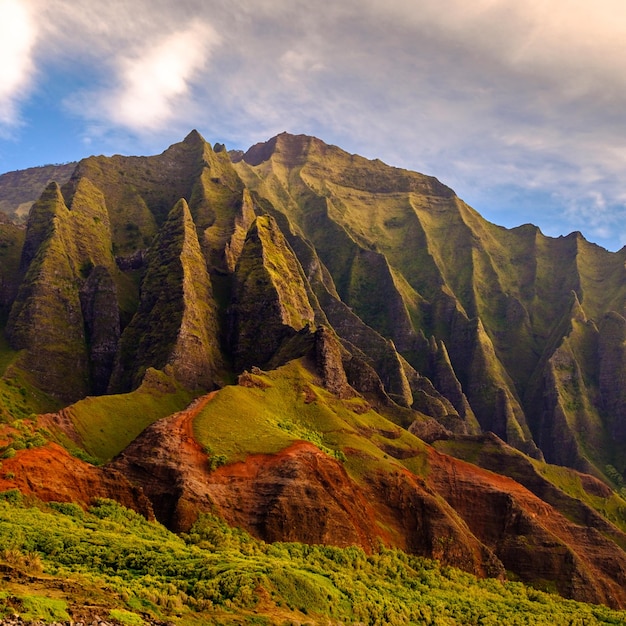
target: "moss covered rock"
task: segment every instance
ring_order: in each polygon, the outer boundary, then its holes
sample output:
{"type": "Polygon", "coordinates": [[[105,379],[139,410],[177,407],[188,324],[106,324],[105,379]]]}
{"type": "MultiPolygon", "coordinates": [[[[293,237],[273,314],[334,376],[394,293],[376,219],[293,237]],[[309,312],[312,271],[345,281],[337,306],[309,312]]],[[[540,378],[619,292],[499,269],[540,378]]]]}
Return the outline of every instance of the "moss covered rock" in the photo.
{"type": "Polygon", "coordinates": [[[122,335],[119,353],[112,381],[112,389],[124,391],[138,386],[148,368],[162,369],[169,364],[177,379],[191,387],[210,387],[214,385],[221,362],[219,347],[216,309],[205,261],[200,249],[195,226],[186,201],[180,200],[171,211],[148,252],[146,273],[142,282],[140,303],[136,314],[122,335]]]}
{"type": "Polygon", "coordinates": [[[235,369],[240,370],[255,366],[262,366],[269,362],[282,343],[291,338],[300,330],[314,323],[314,312],[308,298],[303,271],[297,259],[287,243],[275,220],[268,215],[257,218],[249,231],[235,270],[234,278],[233,301],[231,308],[231,332],[235,369]]]}

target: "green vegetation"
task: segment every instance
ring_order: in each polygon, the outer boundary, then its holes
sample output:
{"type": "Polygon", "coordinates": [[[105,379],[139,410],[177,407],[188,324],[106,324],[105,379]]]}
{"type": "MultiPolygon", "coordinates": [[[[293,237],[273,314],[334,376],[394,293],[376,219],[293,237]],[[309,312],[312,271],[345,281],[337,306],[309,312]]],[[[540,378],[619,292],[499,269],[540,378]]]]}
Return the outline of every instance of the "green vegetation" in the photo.
{"type": "Polygon", "coordinates": [[[379,467],[390,470],[399,466],[395,459],[389,459],[385,449],[393,448],[411,470],[422,474],[425,470],[426,456],[424,443],[375,411],[361,398],[341,400],[320,386],[320,382],[307,366],[305,359],[299,359],[273,371],[245,374],[245,385],[232,386],[222,389],[194,420],[194,430],[197,441],[215,453],[224,455],[229,462],[243,460],[250,453],[277,453],[296,441],[303,440],[309,441],[327,453],[345,462],[349,472],[358,478],[368,469],[379,467]]]}
{"type": "Polygon", "coordinates": [[[88,605],[122,624],[137,626],[147,620],[168,620],[178,624],[287,624],[295,622],[341,624],[502,624],[507,625],[624,624],[626,613],[570,601],[514,583],[477,579],[461,571],[397,551],[383,550],[369,555],[357,548],[339,548],[293,544],[265,544],[209,515],[202,516],[188,534],[180,537],[109,500],[98,500],[87,512],[71,505],[13,504],[0,500],[0,562],[5,574],[0,585],[0,615],[18,614],[24,619],[36,619],[46,622],[68,620],[68,616],[82,613],[88,605]]]}
{"type": "MultiPolygon", "coordinates": [[[[626,533],[626,494],[622,489],[618,492],[611,492],[610,495],[594,493],[585,488],[581,474],[564,467],[535,462],[534,463],[539,473],[576,501],[582,502],[598,512],[621,530],[626,533]]],[[[626,550],[626,545],[622,540],[621,547],[626,550]]],[[[584,523],[585,519],[579,519],[578,523],[584,523]]]]}
{"type": "Polygon", "coordinates": [[[13,422],[11,429],[7,429],[6,434],[8,442],[5,446],[0,446],[0,458],[13,458],[18,450],[40,447],[46,444],[51,435],[44,429],[36,428],[32,421],[22,420],[17,420],[13,422]]]}
{"type": "Polygon", "coordinates": [[[42,622],[47,623],[65,621],[70,621],[70,617],[67,611],[67,601],[36,595],[26,595],[22,596],[0,592],[0,617],[10,617],[17,614],[26,622],[42,622]]]}
{"type": "Polygon", "coordinates": [[[100,462],[108,461],[130,444],[145,428],[159,419],[172,414],[186,407],[193,398],[193,394],[165,373],[154,370],[150,370],[143,384],[131,393],[86,398],[66,408],[65,411],[72,421],[80,437],[86,452],[100,462]]]}
{"type": "MultiPolygon", "coordinates": [[[[429,369],[428,355],[406,339],[412,332],[445,341],[455,373],[483,430],[493,430],[513,445],[538,457],[528,425],[537,437],[543,398],[557,394],[564,400],[549,409],[548,422],[558,424],[549,438],[573,444],[553,447],[544,440],[544,451],[554,462],[602,471],[608,462],[623,470],[623,431],[610,422],[624,422],[616,406],[623,404],[619,389],[624,359],[620,341],[603,370],[615,372],[598,383],[598,351],[593,349],[601,319],[609,311],[622,312],[626,298],[623,276],[624,253],[611,253],[584,240],[578,233],[557,239],[545,238],[537,228],[529,225],[509,230],[490,224],[435,179],[360,158],[309,137],[280,135],[255,152],[263,157],[236,162],[235,168],[248,187],[273,206],[273,214],[312,245],[330,275],[325,281],[361,319],[394,343],[408,362],[437,385],[436,372],[429,369]],[[548,361],[570,331],[572,291],[576,293],[588,327],[578,329],[572,347],[583,386],[572,390],[568,374],[552,380],[548,361]],[[619,430],[619,443],[614,446],[605,444],[614,430],[619,430]],[[613,405],[603,406],[607,398],[615,398],[613,405]],[[563,409],[565,420],[556,415],[563,409]]],[[[347,328],[355,328],[342,320],[334,326],[341,336],[364,350],[347,328]]],[[[375,360],[373,347],[364,351],[375,360]]],[[[330,319],[328,303],[321,303],[330,319]]]]}
{"type": "Polygon", "coordinates": [[[19,366],[23,353],[11,349],[4,335],[0,332],[0,421],[11,423],[15,420],[28,418],[35,414],[54,411],[61,407],[59,400],[40,390],[33,382],[34,376],[19,366]]]}
{"type": "Polygon", "coordinates": [[[302,269],[274,219],[266,215],[257,218],[249,230],[234,275],[233,299],[235,303],[233,320],[236,325],[235,358],[235,368],[240,370],[253,365],[264,366],[275,356],[284,340],[314,322],[314,313],[309,302],[302,269]]]}
{"type": "Polygon", "coordinates": [[[216,311],[205,260],[202,256],[194,224],[186,202],[182,199],[171,210],[148,253],[148,264],[141,288],[141,297],[136,315],[123,333],[120,344],[120,365],[114,374],[112,385],[116,390],[129,391],[140,383],[148,367],[163,369],[167,364],[172,367],[177,378],[191,387],[208,386],[212,381],[220,360],[218,351],[216,311]]]}
{"type": "MultiPolygon", "coordinates": [[[[25,369],[36,373],[39,387],[67,401],[75,400],[87,394],[89,387],[89,361],[81,288],[94,266],[102,266],[113,277],[119,273],[111,252],[112,245],[107,211],[102,193],[87,179],[81,179],[76,185],[71,204],[67,207],[59,186],[54,183],[49,186],[31,211],[22,256],[22,263],[26,274],[21,284],[7,322],[7,334],[13,346],[26,350],[21,358],[25,369]]],[[[118,315],[115,291],[112,287],[107,303],[115,319],[118,315]]]]}
{"type": "MultiPolygon", "coordinates": [[[[223,388],[194,421],[196,436],[210,455],[210,470],[253,453],[277,453],[297,441],[307,441],[342,462],[351,479],[362,485],[379,471],[388,477],[407,468],[422,478],[429,473],[426,445],[405,430],[415,418],[414,408],[456,432],[480,431],[475,421],[537,458],[533,434],[550,460],[608,477],[621,496],[577,473],[534,461],[491,443],[453,439],[437,443],[438,449],[515,478],[575,523],[597,529],[624,549],[624,539],[606,520],[625,531],[626,397],[622,383],[626,372],[624,252],[610,253],[574,234],[553,241],[531,225],[509,230],[489,224],[437,180],[353,156],[312,138],[283,135],[256,149],[256,166],[240,161],[234,168],[224,150],[215,151],[195,132],[157,157],[94,157],[82,161],[66,185],[50,184],[31,210],[27,231],[0,222],[0,316],[11,345],[0,336],[0,458],[10,459],[22,449],[40,446],[50,435],[38,428],[33,414],[57,410],[61,405],[39,388],[72,403],[60,416],[72,422],[82,442],[82,449],[56,431],[51,435],[80,457],[102,464],[116,455],[156,420],[185,407],[194,396],[255,365],[269,368],[309,352],[314,340],[308,325],[326,323],[340,336],[348,378],[375,404],[387,401],[382,390],[404,407],[373,410],[363,398],[340,400],[326,390],[306,359],[297,360],[275,371],[245,373],[241,385],[223,388]],[[105,392],[114,358],[113,390],[134,392],[93,398],[86,394],[105,392]],[[105,354],[108,369],[100,378],[95,356],[105,354]]],[[[263,546],[205,519],[185,541],[162,536],[182,563],[206,548],[221,555],[220,565],[207,561],[205,575],[194,562],[187,573],[154,557],[132,556],[117,529],[110,531],[116,554],[83,552],[76,562],[60,562],[58,554],[73,555],[73,528],[49,550],[10,529],[0,539],[19,537],[3,554],[9,566],[38,576],[71,570],[93,591],[102,582],[117,594],[106,615],[130,625],[152,615],[184,615],[208,610],[234,613],[272,608],[271,620],[306,620],[309,613],[339,621],[449,623],[489,623],[490,614],[443,609],[396,589],[389,599],[374,557],[389,559],[410,589],[419,563],[393,552],[373,556],[298,546],[263,546]],[[354,571],[335,570],[325,559],[349,560],[354,571]]],[[[131,527],[136,521],[102,503],[87,514],[67,503],[42,512],[57,521],[67,518],[95,535],[122,516],[131,527]]],[[[5,604],[29,615],[60,616],[70,605],[44,603],[14,589],[5,604]]],[[[0,499],[19,508],[20,492],[8,491],[0,499]]],[[[44,175],[43,170],[23,178],[25,188],[44,175]]],[[[339,372],[339,355],[322,374],[339,372]]],[[[21,196],[15,213],[22,216],[27,201],[21,196]]],[[[506,623],[507,612],[499,609],[498,623],[506,623]]]]}

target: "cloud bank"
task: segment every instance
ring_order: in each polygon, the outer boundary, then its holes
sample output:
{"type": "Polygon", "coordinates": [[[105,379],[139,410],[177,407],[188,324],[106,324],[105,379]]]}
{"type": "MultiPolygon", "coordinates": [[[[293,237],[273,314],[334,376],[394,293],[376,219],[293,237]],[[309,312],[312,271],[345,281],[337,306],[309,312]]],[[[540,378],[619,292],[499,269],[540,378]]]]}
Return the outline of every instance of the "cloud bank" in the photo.
{"type": "Polygon", "coordinates": [[[115,150],[130,149],[131,141],[151,141],[160,146],[197,126],[208,138],[243,147],[282,131],[311,133],[352,151],[438,176],[481,211],[503,224],[537,221],[551,235],[577,228],[614,247],[625,242],[626,170],[626,15],[621,0],[528,0],[522,3],[509,0],[353,0],[312,2],[275,0],[152,0],[97,2],[93,0],[0,0],[0,12],[14,17],[0,41],[0,126],[8,128],[20,119],[20,106],[48,80],[70,75],[74,81],[62,104],[75,118],[84,120],[84,133],[115,150]]]}

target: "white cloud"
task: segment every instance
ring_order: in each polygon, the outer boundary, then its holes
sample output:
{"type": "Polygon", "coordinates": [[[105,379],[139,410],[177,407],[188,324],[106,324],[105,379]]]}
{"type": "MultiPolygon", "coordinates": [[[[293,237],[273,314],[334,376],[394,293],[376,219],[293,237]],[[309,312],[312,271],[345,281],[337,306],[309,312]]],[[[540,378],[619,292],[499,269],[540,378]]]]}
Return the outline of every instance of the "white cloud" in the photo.
{"type": "Polygon", "coordinates": [[[31,85],[34,69],[32,54],[37,32],[28,4],[19,0],[0,0],[0,125],[9,126],[16,124],[19,118],[18,109],[18,104],[28,91],[31,85]]]}
{"type": "Polygon", "coordinates": [[[303,51],[296,49],[289,49],[280,57],[281,77],[285,80],[294,83],[302,82],[308,73],[313,72],[318,72],[324,70],[324,63],[318,60],[317,56],[309,51],[303,51]]]}
{"type": "Polygon", "coordinates": [[[118,51],[111,61],[113,77],[109,79],[112,84],[104,88],[93,89],[68,98],[67,104],[77,113],[104,128],[111,127],[124,128],[134,133],[155,132],[161,130],[174,119],[183,116],[189,109],[194,84],[202,70],[206,68],[211,52],[219,42],[219,37],[209,23],[195,19],[184,28],[160,37],[156,43],[149,39],[142,49],[134,42],[131,50],[125,49],[118,51]]]}
{"type": "MultiPolygon", "coordinates": [[[[623,214],[626,173],[626,72],[626,15],[622,0],[444,0],[320,0],[314,3],[309,0],[107,0],[0,0],[0,6],[34,7],[39,28],[35,56],[42,77],[71,71],[81,75],[75,83],[68,79],[67,102],[93,139],[93,149],[133,151],[144,150],[148,136],[158,148],[195,126],[208,137],[245,146],[283,130],[313,134],[348,150],[437,176],[471,202],[491,198],[486,204],[516,210],[515,198],[547,198],[564,230],[589,225],[604,236],[612,218],[623,214]],[[601,211],[595,199],[603,197],[601,211]]],[[[1,58],[23,45],[21,78],[21,86],[3,89],[10,81],[0,79],[0,114],[10,103],[13,117],[32,72],[32,35],[16,38],[0,36],[1,58]]],[[[550,213],[543,205],[534,215],[530,199],[517,222],[539,221],[550,213]]]]}
{"type": "Polygon", "coordinates": [[[175,115],[177,107],[183,98],[189,94],[193,80],[207,62],[211,50],[218,41],[217,35],[209,25],[203,22],[197,21],[184,30],[169,35],[156,46],[150,47],[137,57],[121,61],[120,84],[115,93],[105,98],[105,108],[111,121],[117,125],[124,126],[136,131],[159,129],[175,115]]]}

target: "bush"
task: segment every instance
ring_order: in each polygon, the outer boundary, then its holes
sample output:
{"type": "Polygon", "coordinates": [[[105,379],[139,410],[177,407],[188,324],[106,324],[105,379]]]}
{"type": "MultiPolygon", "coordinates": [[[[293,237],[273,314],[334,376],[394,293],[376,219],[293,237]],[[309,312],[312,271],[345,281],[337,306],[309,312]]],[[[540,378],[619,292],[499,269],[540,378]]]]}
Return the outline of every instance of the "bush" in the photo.
{"type": "Polygon", "coordinates": [[[134,613],[125,610],[119,609],[112,609],[109,613],[109,619],[120,623],[125,626],[143,626],[145,623],[143,619],[138,615],[134,613]]]}
{"type": "Polygon", "coordinates": [[[12,504],[20,504],[23,497],[21,493],[18,489],[12,489],[0,492],[0,501],[4,501],[8,502],[12,504]]]}

